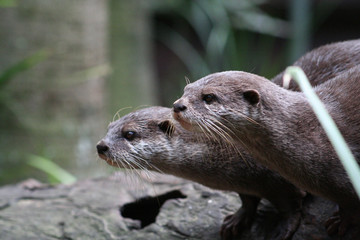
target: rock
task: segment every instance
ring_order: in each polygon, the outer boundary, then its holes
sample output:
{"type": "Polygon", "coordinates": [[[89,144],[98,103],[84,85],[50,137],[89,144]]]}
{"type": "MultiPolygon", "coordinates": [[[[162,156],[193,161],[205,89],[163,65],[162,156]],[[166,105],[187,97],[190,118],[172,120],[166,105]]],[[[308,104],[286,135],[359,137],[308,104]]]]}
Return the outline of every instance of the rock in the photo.
{"type": "MultiPolygon", "coordinates": [[[[142,172],[138,178],[120,171],[114,175],[106,178],[94,179],[78,182],[72,185],[61,185],[51,186],[30,180],[14,185],[10,185],[0,188],[0,239],[6,240],[33,239],[51,240],[56,239],[78,240],[91,239],[102,240],[127,239],[219,239],[219,229],[225,216],[234,212],[239,208],[241,202],[235,193],[216,191],[188,181],[169,176],[157,174],[148,177],[142,172]],[[133,215],[138,217],[125,218],[119,213],[120,206],[123,215],[133,215]],[[142,216],[138,214],[142,212],[145,217],[141,222],[142,216]]],[[[328,201],[310,196],[305,199],[303,218],[300,226],[293,238],[294,240],[307,239],[338,239],[328,237],[323,224],[335,209],[335,204],[328,201]]],[[[240,239],[267,239],[272,230],[277,226],[278,216],[276,212],[267,202],[263,200],[258,216],[250,230],[243,233],[240,239]]]]}

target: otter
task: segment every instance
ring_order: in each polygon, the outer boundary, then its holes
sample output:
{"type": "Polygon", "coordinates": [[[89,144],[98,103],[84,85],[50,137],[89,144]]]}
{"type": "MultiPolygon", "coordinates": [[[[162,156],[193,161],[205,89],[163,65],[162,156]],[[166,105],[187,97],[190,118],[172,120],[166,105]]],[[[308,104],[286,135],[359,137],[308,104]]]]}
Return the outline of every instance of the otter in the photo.
{"type": "MultiPolygon", "coordinates": [[[[238,71],[228,71],[209,75],[185,87],[183,96],[173,104],[173,117],[187,130],[198,132],[205,131],[220,138],[224,136],[232,142],[242,145],[260,163],[279,173],[298,187],[316,195],[332,200],[338,204],[339,210],[327,223],[327,230],[330,235],[337,231],[339,235],[343,235],[350,224],[358,225],[360,217],[360,201],[325,133],[316,118],[303,93],[291,91],[280,87],[267,79],[254,74],[238,71]]],[[[314,90],[323,102],[349,145],[358,162],[360,158],[360,108],[356,103],[360,102],[360,66],[356,66],[342,72],[335,77],[315,87],[314,90]]]]}
{"type": "MultiPolygon", "coordinates": [[[[347,57],[352,51],[354,45],[349,42],[337,43],[323,46],[308,53],[293,64],[305,68],[308,75],[314,86],[328,79],[325,76],[334,76],[344,69],[353,65],[357,62],[360,63],[360,59],[353,56],[348,61],[347,57]],[[343,61],[342,65],[338,64],[343,61]]],[[[242,193],[240,184],[240,191],[237,186],[225,187],[229,183],[224,183],[221,176],[217,172],[225,173],[220,167],[224,165],[221,164],[223,160],[231,164],[233,158],[236,154],[240,161],[242,161],[240,158],[243,158],[245,162],[251,162],[252,159],[240,146],[238,150],[230,150],[236,153],[231,156],[230,160],[223,157],[219,158],[219,167],[207,172],[203,170],[202,174],[205,175],[214,174],[212,177],[213,181],[205,181],[200,179],[198,182],[210,187],[216,182],[216,186],[213,188],[224,189],[235,189],[234,191],[238,192],[242,200],[243,204],[241,208],[236,213],[225,218],[221,233],[222,237],[226,239],[236,235],[244,227],[249,226],[255,214],[260,197],[253,195],[249,195],[242,193]],[[243,152],[242,156],[239,155],[243,152]]],[[[107,161],[109,165],[131,168],[138,164],[134,156],[133,156],[127,159],[133,159],[131,164],[126,163],[127,158],[126,157],[121,161],[115,161],[114,158],[109,158],[105,155],[109,154],[108,143],[101,141],[97,146],[99,155],[107,161]],[[103,153],[104,149],[106,154],[103,153]]],[[[199,170],[203,168],[201,164],[203,161],[195,165],[191,162],[187,160],[187,165],[185,165],[178,171],[179,164],[173,166],[178,166],[178,167],[173,167],[169,166],[168,168],[173,170],[162,170],[163,172],[186,178],[191,179],[197,181],[192,174],[194,166],[199,166],[199,170]],[[187,173],[187,168],[189,167],[189,173],[187,173]]],[[[239,172],[231,182],[238,182],[241,177],[242,173],[243,162],[234,164],[233,169],[234,170],[239,172]],[[240,163],[240,168],[236,166],[240,163]]],[[[287,233],[283,234],[285,239],[292,234],[292,233],[296,228],[297,221],[293,221],[287,229],[287,233]]],[[[165,115],[161,117],[161,113],[157,113],[154,119],[148,117],[146,121],[158,121],[160,124],[160,119],[164,119],[165,115]]],[[[154,131],[154,136],[159,133],[163,138],[167,127],[163,126],[162,130],[156,127],[156,131],[154,131]]],[[[281,73],[274,78],[272,81],[280,85],[283,73],[281,73]]],[[[152,139],[149,128],[142,131],[146,132],[146,137],[142,137],[145,141],[147,138],[152,139]]],[[[249,185],[257,191],[256,187],[259,181],[255,178],[255,184],[250,182],[249,185]]],[[[291,195],[299,196],[299,190],[291,190],[296,194],[288,193],[291,195]]],[[[183,131],[180,127],[176,127],[178,135],[183,131]]],[[[297,90],[297,85],[290,85],[290,89],[297,90]]],[[[168,135],[165,139],[165,147],[170,140],[168,135]]],[[[147,161],[140,161],[148,170],[147,161]]],[[[229,147],[225,145],[223,149],[219,148],[222,153],[229,147]]],[[[141,158],[148,159],[142,155],[136,155],[137,159],[141,158]]],[[[141,113],[138,120],[145,118],[141,113]]],[[[159,137],[159,147],[163,145],[159,137]]],[[[149,113],[152,110],[156,111],[157,107],[153,109],[149,109],[149,113]]],[[[165,121],[167,126],[171,126],[168,121],[165,121]]],[[[276,200],[272,200],[273,204],[276,205],[276,200]]],[[[270,178],[275,173],[270,172],[270,178]]],[[[134,116],[135,122],[138,117],[134,116]]],[[[257,170],[252,168],[251,172],[257,170]]],[[[181,148],[183,146],[177,146],[177,148],[181,148]]],[[[260,175],[255,171],[255,175],[260,175]]],[[[159,159],[156,161],[165,160],[163,159],[159,159]]],[[[280,198],[282,194],[278,193],[280,198]]],[[[188,131],[185,135],[189,135],[188,131]]],[[[208,149],[205,145],[205,150],[208,149]]],[[[295,210],[296,206],[292,209],[295,210]]],[[[109,125],[109,131],[111,129],[109,125]]],[[[284,204],[287,206],[290,204],[284,204]]]]}
{"type": "Polygon", "coordinates": [[[290,239],[299,224],[301,215],[300,211],[304,192],[300,190],[276,173],[257,163],[252,158],[245,150],[238,146],[236,148],[222,140],[219,141],[203,133],[194,134],[184,129],[176,122],[172,120],[172,108],[158,107],[151,107],[135,111],[110,124],[106,135],[97,145],[98,155],[108,163],[113,166],[132,169],[145,169],[173,175],[194,181],[214,189],[232,191],[237,192],[242,200],[242,206],[236,213],[225,218],[221,231],[222,239],[230,239],[239,234],[242,228],[249,227],[256,213],[257,207],[261,197],[269,200],[286,220],[281,222],[273,234],[278,239],[290,239]]]}
{"type": "MultiPolygon", "coordinates": [[[[339,42],[323,45],[307,53],[291,65],[301,67],[307,76],[313,87],[335,77],[341,73],[351,68],[360,64],[360,40],[351,40],[347,41],[339,42]]],[[[284,71],[273,78],[271,81],[280,86],[282,86],[284,71]]],[[[290,84],[289,89],[295,91],[300,91],[298,86],[293,80],[290,84]]]]}

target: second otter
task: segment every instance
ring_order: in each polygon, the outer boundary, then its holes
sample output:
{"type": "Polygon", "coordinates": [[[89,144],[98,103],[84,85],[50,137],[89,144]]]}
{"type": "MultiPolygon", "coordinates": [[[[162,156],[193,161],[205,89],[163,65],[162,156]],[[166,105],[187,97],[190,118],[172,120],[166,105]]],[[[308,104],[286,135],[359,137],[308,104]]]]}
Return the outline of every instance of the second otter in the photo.
{"type": "Polygon", "coordinates": [[[227,217],[224,221],[221,233],[223,239],[231,239],[235,236],[245,227],[249,227],[255,215],[260,198],[267,198],[287,220],[277,228],[274,235],[278,235],[278,239],[290,239],[297,228],[300,220],[300,211],[302,199],[304,193],[276,173],[257,163],[239,146],[237,150],[224,142],[215,140],[203,134],[194,134],[185,130],[176,122],[172,122],[171,109],[162,107],[152,107],[133,112],[110,124],[107,135],[98,143],[97,147],[99,156],[105,160],[111,165],[126,168],[146,169],[174,175],[200,183],[211,188],[237,192],[242,200],[242,207],[234,214],[227,217]]]}

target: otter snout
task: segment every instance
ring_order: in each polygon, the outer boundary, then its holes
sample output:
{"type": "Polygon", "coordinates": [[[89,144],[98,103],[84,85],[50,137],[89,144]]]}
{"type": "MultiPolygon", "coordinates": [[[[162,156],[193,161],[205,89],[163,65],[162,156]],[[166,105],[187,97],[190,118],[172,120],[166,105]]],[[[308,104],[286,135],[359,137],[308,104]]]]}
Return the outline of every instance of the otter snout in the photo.
{"type": "Polygon", "coordinates": [[[179,100],[178,100],[174,102],[173,107],[173,111],[177,113],[182,112],[180,111],[184,111],[188,108],[179,100]]]}
{"type": "Polygon", "coordinates": [[[97,146],[96,146],[98,154],[101,155],[105,155],[106,153],[109,149],[109,148],[104,141],[100,140],[102,141],[98,142],[97,146]]]}

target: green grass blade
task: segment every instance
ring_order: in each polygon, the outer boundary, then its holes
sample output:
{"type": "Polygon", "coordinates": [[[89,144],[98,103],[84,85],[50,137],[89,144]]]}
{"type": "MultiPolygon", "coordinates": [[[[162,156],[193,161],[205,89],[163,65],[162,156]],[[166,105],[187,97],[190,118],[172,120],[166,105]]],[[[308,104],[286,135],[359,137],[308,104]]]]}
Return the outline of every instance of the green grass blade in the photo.
{"type": "Polygon", "coordinates": [[[47,58],[49,54],[47,50],[43,49],[39,51],[22,60],[10,67],[6,69],[1,73],[0,74],[0,88],[2,87],[8,82],[16,75],[33,67],[47,58]]]}
{"type": "Polygon", "coordinates": [[[298,84],[300,88],[308,99],[309,103],[317,117],[320,123],[324,129],[330,141],[343,165],[359,197],[360,197],[360,168],[350,150],[344,139],[332,118],[331,118],[324,105],[318,97],[311,86],[305,74],[301,68],[293,66],[286,68],[284,79],[284,85],[288,85],[291,79],[294,79],[298,84]]]}
{"type": "Polygon", "coordinates": [[[76,178],[68,172],[50,160],[46,158],[39,156],[34,155],[30,155],[29,158],[28,164],[46,173],[51,179],[55,179],[57,182],[65,184],[71,184],[75,182],[76,182],[76,178]]]}

